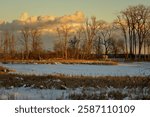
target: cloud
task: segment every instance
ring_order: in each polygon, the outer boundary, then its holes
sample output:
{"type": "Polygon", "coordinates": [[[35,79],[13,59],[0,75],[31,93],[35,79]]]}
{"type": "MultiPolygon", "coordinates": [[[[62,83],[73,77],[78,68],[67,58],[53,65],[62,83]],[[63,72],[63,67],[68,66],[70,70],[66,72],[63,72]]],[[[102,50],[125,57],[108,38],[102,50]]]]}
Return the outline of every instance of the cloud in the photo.
{"type": "Polygon", "coordinates": [[[0,21],[0,25],[5,23],[5,21],[1,20],[0,21]]]}
{"type": "Polygon", "coordinates": [[[59,18],[60,23],[70,23],[68,22],[72,23],[70,22],[74,23],[76,22],[77,23],[78,22],[79,23],[84,21],[84,14],[81,12],[78,11],[73,14],[71,15],[66,15],[59,18]]]}
{"type": "Polygon", "coordinates": [[[41,39],[43,39],[44,47],[47,49],[51,49],[54,47],[52,46],[55,39],[58,38],[58,35],[56,35],[56,31],[57,27],[58,27],[63,24],[68,25],[74,27],[73,29],[76,30],[76,28],[80,26],[85,20],[85,18],[84,13],[78,11],[72,14],[61,16],[31,16],[27,13],[25,12],[21,14],[19,18],[11,21],[12,22],[8,22],[1,20],[0,21],[0,32],[3,31],[9,31],[14,33],[18,36],[16,37],[21,37],[19,31],[23,29],[24,27],[37,28],[41,29],[43,33],[41,39]]]}
{"type": "Polygon", "coordinates": [[[81,24],[79,23],[82,23],[85,19],[84,13],[80,12],[82,11],[78,11],[74,13],[69,15],[59,16],[60,17],[52,16],[31,16],[27,13],[26,12],[21,14],[20,18],[16,20],[11,21],[13,22],[9,22],[1,21],[0,19],[0,29],[1,31],[8,30],[18,31],[22,29],[23,27],[27,27],[38,28],[43,29],[43,31],[50,31],[55,30],[53,29],[57,27],[55,26],[58,26],[62,24],[72,25],[73,26],[77,26],[81,24]]]}
{"type": "Polygon", "coordinates": [[[28,13],[26,12],[25,12],[21,14],[20,20],[22,21],[26,21],[29,17],[28,13]]]}

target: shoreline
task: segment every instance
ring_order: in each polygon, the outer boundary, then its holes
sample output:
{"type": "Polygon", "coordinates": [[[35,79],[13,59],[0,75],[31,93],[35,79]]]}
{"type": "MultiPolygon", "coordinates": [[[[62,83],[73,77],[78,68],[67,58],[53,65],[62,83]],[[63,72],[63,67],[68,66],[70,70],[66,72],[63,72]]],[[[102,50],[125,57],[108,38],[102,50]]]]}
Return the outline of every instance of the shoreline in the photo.
{"type": "Polygon", "coordinates": [[[89,64],[94,65],[92,64],[99,65],[117,65],[118,63],[117,61],[107,60],[76,60],[72,59],[68,60],[60,59],[50,59],[46,60],[0,60],[1,63],[5,64],[9,63],[14,64],[89,64]]]}

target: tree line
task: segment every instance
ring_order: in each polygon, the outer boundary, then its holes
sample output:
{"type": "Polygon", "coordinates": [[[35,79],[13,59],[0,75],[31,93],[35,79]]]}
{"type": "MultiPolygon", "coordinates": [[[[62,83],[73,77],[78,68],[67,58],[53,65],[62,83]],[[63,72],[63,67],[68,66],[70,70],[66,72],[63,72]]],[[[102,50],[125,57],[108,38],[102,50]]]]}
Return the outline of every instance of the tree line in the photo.
{"type": "Polygon", "coordinates": [[[42,48],[43,43],[41,39],[41,34],[42,34],[40,30],[36,28],[33,28],[25,27],[18,33],[20,34],[19,37],[15,35],[15,34],[8,31],[1,32],[0,44],[0,48],[1,58],[8,59],[40,59],[40,54],[44,52],[43,46],[42,48]],[[3,39],[2,37],[3,34],[3,39]]]}
{"type": "Polygon", "coordinates": [[[50,51],[43,49],[43,43],[41,38],[42,34],[41,30],[37,28],[25,27],[20,30],[19,33],[21,36],[17,37],[14,33],[10,33],[9,31],[1,31],[1,37],[3,36],[4,38],[0,38],[0,48],[1,58],[6,58],[6,59],[10,58],[15,59],[43,59],[52,58],[75,59],[93,59],[106,58],[111,55],[114,57],[121,57],[127,59],[142,60],[140,59],[146,60],[150,60],[150,7],[142,5],[137,5],[135,6],[131,6],[121,11],[113,22],[109,23],[103,20],[99,20],[94,16],[89,19],[88,18],[76,29],[71,25],[66,24],[62,24],[55,29],[58,38],[54,44],[54,49],[50,51]],[[19,50],[16,49],[18,44],[21,46],[19,50]],[[16,41],[19,40],[19,44],[18,41],[16,41]]]}

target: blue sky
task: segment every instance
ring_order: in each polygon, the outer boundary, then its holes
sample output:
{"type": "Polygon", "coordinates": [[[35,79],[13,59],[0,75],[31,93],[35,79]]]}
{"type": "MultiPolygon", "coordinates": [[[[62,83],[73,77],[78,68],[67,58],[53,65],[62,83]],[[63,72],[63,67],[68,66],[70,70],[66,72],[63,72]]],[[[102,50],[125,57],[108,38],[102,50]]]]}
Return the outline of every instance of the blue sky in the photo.
{"type": "Polygon", "coordinates": [[[26,12],[30,14],[31,16],[50,15],[57,16],[61,16],[74,13],[76,11],[82,11],[87,17],[94,16],[99,17],[97,18],[102,19],[108,21],[112,21],[119,12],[119,11],[124,9],[130,5],[135,5],[139,4],[150,5],[150,0],[0,0],[0,19],[3,20],[10,21],[19,18],[21,13],[26,12]]]}

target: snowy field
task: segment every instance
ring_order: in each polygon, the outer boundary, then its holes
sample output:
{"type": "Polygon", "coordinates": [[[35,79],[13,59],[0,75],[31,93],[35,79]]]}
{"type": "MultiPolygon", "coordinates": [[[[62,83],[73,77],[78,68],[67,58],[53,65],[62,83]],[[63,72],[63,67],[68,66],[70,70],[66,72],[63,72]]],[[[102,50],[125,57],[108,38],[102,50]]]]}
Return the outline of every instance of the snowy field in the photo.
{"type": "Polygon", "coordinates": [[[150,62],[136,62],[132,63],[121,63],[118,65],[94,65],[76,64],[69,64],[71,65],[65,64],[3,64],[1,63],[0,65],[16,70],[16,73],[27,74],[43,75],[52,74],[59,74],[72,75],[76,75],[93,76],[150,76],[150,62]]]}
{"type": "MultiPolygon", "coordinates": [[[[98,88],[90,87],[78,87],[74,88],[58,89],[54,88],[48,89],[44,89],[29,87],[24,86],[18,87],[10,86],[12,87],[6,88],[0,88],[0,99],[9,100],[62,100],[83,99],[104,99],[108,100],[119,99],[123,100],[140,99],[150,99],[150,88],[148,87],[135,87],[131,88],[131,87],[116,88],[109,86],[111,87],[96,87],[98,88]]],[[[118,65],[97,65],[69,64],[71,65],[65,64],[4,64],[0,63],[0,66],[4,66],[17,71],[14,73],[24,74],[32,74],[39,75],[56,74],[75,75],[96,76],[150,76],[150,63],[148,62],[135,62],[133,63],[121,63],[118,65]]]]}
{"type": "Polygon", "coordinates": [[[144,97],[145,97],[149,96],[150,92],[150,89],[145,87],[146,88],[133,88],[129,89],[125,87],[126,88],[115,88],[111,87],[101,88],[94,88],[90,87],[85,89],[82,87],[81,87],[74,89],[59,90],[57,89],[35,89],[28,87],[21,87],[19,88],[15,88],[9,89],[1,88],[0,91],[0,99],[3,100],[62,100],[81,99],[93,99],[92,97],[93,95],[94,99],[104,99],[111,100],[115,99],[128,100],[137,99],[141,99],[144,97]]]}

